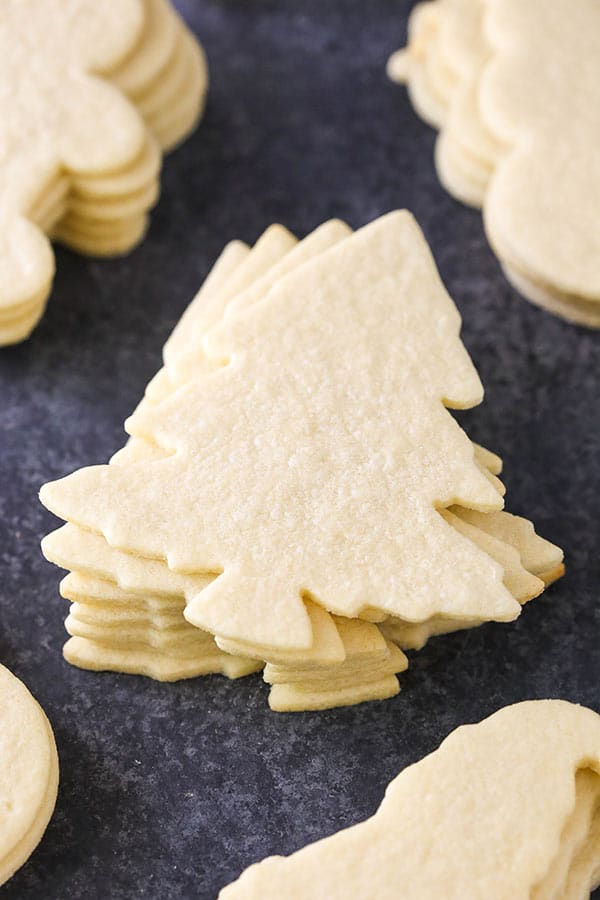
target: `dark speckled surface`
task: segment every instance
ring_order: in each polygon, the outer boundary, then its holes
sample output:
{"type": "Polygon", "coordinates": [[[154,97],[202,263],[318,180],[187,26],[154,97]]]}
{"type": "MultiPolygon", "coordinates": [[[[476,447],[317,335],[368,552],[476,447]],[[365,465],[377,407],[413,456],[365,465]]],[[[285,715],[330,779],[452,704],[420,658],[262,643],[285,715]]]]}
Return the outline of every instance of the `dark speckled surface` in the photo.
{"type": "Polygon", "coordinates": [[[4,900],[76,898],[211,898],[246,865],[272,852],[287,852],[373,813],[389,780],[403,767],[433,749],[450,730],[523,698],[562,697],[600,709],[600,466],[600,335],[570,326],[524,303],[508,286],[486,244],[479,214],[455,203],[439,186],[432,165],[433,132],[414,116],[403,90],[388,83],[383,70],[388,54],[402,43],[409,3],[378,0],[188,0],[180,6],[206,47],[213,77],[206,119],[194,137],[166,161],[163,194],[145,244],[125,260],[89,261],[59,250],[56,287],[45,319],[28,344],[0,352],[1,441],[0,542],[0,659],[30,686],[53,722],[61,757],[62,783],[56,813],[41,846],[26,867],[0,893],[4,900]],[[464,317],[464,338],[487,388],[485,405],[463,417],[472,436],[505,457],[510,509],[532,516],[542,533],[566,547],[569,575],[526,610],[514,626],[494,625],[432,641],[413,661],[400,695],[391,701],[317,714],[277,715],[267,710],[267,690],[258,676],[231,683],[218,676],[166,686],[141,678],[81,672],[62,662],[64,602],[57,595],[60,573],[41,558],[38,540],[57,523],[36,501],[39,485],[85,464],[104,461],[123,443],[122,423],[158,366],[161,345],[225,242],[233,236],[253,241],[270,222],[281,221],[302,236],[327,217],[339,215],[355,227],[396,206],[412,208],[425,230],[444,278],[464,317]]]}

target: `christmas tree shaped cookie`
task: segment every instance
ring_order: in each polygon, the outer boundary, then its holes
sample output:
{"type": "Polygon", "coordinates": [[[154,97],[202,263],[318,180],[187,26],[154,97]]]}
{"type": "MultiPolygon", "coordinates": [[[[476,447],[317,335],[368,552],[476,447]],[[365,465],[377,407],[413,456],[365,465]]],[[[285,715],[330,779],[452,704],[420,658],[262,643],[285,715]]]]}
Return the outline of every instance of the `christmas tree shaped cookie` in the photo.
{"type": "Polygon", "coordinates": [[[511,282],[530,300],[568,319],[594,327],[600,327],[600,234],[595,222],[600,170],[595,149],[600,131],[600,83],[598,63],[600,52],[600,12],[594,0],[559,0],[550,7],[541,0],[524,4],[516,0],[438,0],[418,5],[411,15],[408,48],[392,56],[388,71],[393,79],[406,82],[416,110],[440,131],[436,149],[436,163],[441,180],[458,199],[483,208],[487,235],[511,282]]]}
{"type": "Polygon", "coordinates": [[[198,44],[166,0],[124,0],[120,3],[99,4],[88,0],[6,0],[0,23],[0,71],[6,96],[0,126],[0,182],[2,186],[0,216],[0,343],[13,343],[27,336],[42,314],[52,281],[55,263],[48,239],[58,240],[77,250],[95,255],[110,255],[128,251],[141,239],[147,226],[147,214],[158,198],[161,152],[175,145],[193,129],[201,112],[207,83],[206,64],[198,44]]]}
{"type": "Polygon", "coordinates": [[[311,646],[311,631],[302,598],[307,595],[335,614],[354,618],[369,608],[411,620],[445,613],[478,614],[484,604],[491,618],[511,620],[520,608],[502,583],[502,568],[445,522],[437,507],[455,504],[485,511],[501,508],[502,500],[474,462],[472,445],[444,406],[467,407],[481,401],[481,384],[458,336],[459,316],[437,277],[431,256],[411,216],[399,212],[377,221],[279,282],[261,302],[218,326],[205,338],[205,351],[214,368],[145,413],[142,426],[173,454],[152,463],[89,468],[44,488],[41,498],[58,515],[103,534],[111,546],[165,560],[174,571],[222,573],[188,605],[188,615],[199,625],[224,636],[294,650],[311,646]]]}
{"type": "Polygon", "coordinates": [[[65,625],[71,637],[65,647],[65,658],[75,665],[96,670],[112,670],[146,675],[160,681],[170,681],[217,673],[236,678],[261,670],[264,665],[262,661],[224,652],[216,645],[213,636],[190,625],[183,616],[185,600],[183,595],[168,596],[128,593],[113,582],[72,572],[60,584],[61,595],[72,603],[65,625]]]}
{"type": "Polygon", "coordinates": [[[219,900],[247,900],[251,898],[305,900],[318,896],[326,897],[397,898],[399,889],[407,900],[482,898],[509,900],[516,898],[587,898],[600,881],[600,717],[590,710],[559,700],[525,702],[504,708],[481,723],[461,727],[444,740],[438,750],[403,771],[388,787],[379,809],[372,818],[307,847],[287,858],[272,857],[247,869],[237,881],[221,891],[219,900]]]}
{"type": "MultiPolygon", "coordinates": [[[[470,443],[443,407],[478,402],[482,389],[458,338],[459,317],[442,287],[422,237],[409,215],[394,213],[353,236],[343,223],[327,223],[300,243],[281,227],[269,229],[252,250],[236,242],[228,247],[184,317],[165,348],[165,364],[127,426],[135,436],[108,467],[98,467],[44,488],[43,500],[70,522],[43,541],[46,557],[75,573],[64,581],[63,594],[74,603],[66,625],[72,636],[66,647],[67,658],[86,667],[140,671],[161,678],[194,675],[188,652],[192,646],[198,673],[213,637],[225,661],[236,655],[248,671],[266,660],[265,679],[273,685],[269,702],[276,709],[320,708],[398,692],[396,673],[407,665],[396,646],[419,647],[433,634],[518,615],[521,606],[561,572],[562,552],[536,536],[531,526],[509,529],[503,506],[500,459],[470,443]],[[267,576],[253,569],[250,579],[233,555],[230,567],[202,558],[181,563],[171,559],[174,546],[115,538],[101,518],[115,495],[98,484],[81,488],[80,478],[143,481],[153,497],[163,490],[148,483],[148,475],[171,478],[173,462],[194,472],[174,480],[204,487],[184,500],[223,541],[224,553],[241,553],[243,562],[265,557],[267,576]],[[444,602],[443,573],[425,574],[427,560],[416,561],[418,575],[408,579],[406,562],[397,565],[402,598],[382,603],[389,590],[368,584],[382,575],[364,564],[355,585],[355,553],[375,559],[374,539],[340,512],[360,509],[390,553],[410,555],[397,539],[409,530],[396,512],[397,531],[374,511],[388,487],[403,482],[395,476],[409,459],[417,466],[407,479],[416,484],[419,461],[428,471],[447,479],[444,452],[457,447],[457,485],[447,486],[449,510],[437,511],[437,500],[423,511],[423,546],[438,541],[436,529],[441,526],[447,559],[462,560],[464,584],[444,602]],[[294,580],[297,560],[315,575],[295,591],[273,579],[286,569],[294,580]],[[406,418],[410,409],[410,435],[384,449],[388,422],[406,418]],[[250,534],[244,515],[260,524],[260,549],[238,543],[239,534],[250,534]],[[351,346],[367,361],[360,384],[348,353],[351,346]],[[203,474],[195,470],[208,440],[215,462],[203,474]],[[438,460],[428,445],[437,429],[445,448],[438,460]],[[376,436],[377,454],[361,444],[362,430],[376,436]],[[212,524],[203,508],[211,481],[214,506],[212,524]],[[326,600],[316,586],[319,579],[327,588],[331,558],[334,578],[326,600]],[[276,429],[289,420],[288,436],[273,446],[276,429]],[[399,395],[410,398],[407,408],[390,412],[399,395]],[[413,390],[414,375],[422,368],[425,384],[413,390]],[[427,411],[418,426],[413,420],[421,402],[427,411]],[[334,441],[321,422],[337,422],[334,441]],[[388,455],[378,480],[369,476],[388,455]],[[203,640],[189,636],[193,625],[202,630],[203,640]],[[221,350],[233,337],[241,349],[221,350]],[[242,468],[245,450],[252,489],[242,468]],[[434,318],[438,323],[432,334],[423,325],[434,318]],[[405,586],[415,584],[411,607],[405,586]],[[309,379],[300,360],[311,359],[309,379]],[[474,598],[476,580],[487,586],[474,598]],[[92,492],[99,506],[85,507],[92,492]],[[349,419],[342,405],[352,398],[349,419]],[[194,434],[198,423],[208,432],[194,434]],[[259,487],[255,472],[267,481],[259,487]]],[[[141,515],[168,521],[172,510],[146,507],[141,515]]],[[[174,508],[182,501],[168,488],[174,508]]],[[[192,538],[194,550],[207,540],[192,538]]],[[[227,671],[229,664],[203,671],[227,671]]]]}

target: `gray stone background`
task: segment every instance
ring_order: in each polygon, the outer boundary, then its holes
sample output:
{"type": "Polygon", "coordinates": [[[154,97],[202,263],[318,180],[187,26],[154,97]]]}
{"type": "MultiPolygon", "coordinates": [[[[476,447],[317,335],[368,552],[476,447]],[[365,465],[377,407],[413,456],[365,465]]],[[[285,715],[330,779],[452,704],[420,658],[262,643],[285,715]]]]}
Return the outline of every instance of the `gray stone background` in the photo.
{"type": "Polygon", "coordinates": [[[404,40],[409,3],[380,0],[187,0],[179,6],[206,48],[213,78],[206,117],[196,135],[166,161],[161,198],[146,242],[125,260],[91,261],[58,249],[56,286],[45,318],[29,342],[0,352],[0,660],[25,681],[46,709],[55,729],[63,774],[57,810],[40,849],[0,894],[7,900],[70,898],[212,898],[248,864],[272,852],[286,853],[373,813],[387,784],[402,768],[432,750],[450,730],[523,698],[562,697],[600,709],[599,596],[599,407],[600,335],[568,325],[528,305],[506,283],[486,243],[479,214],[454,202],[437,183],[432,162],[434,133],[413,114],[404,90],[385,80],[385,60],[404,40]],[[412,660],[400,695],[391,701],[314,714],[278,715],[267,710],[267,688],[257,675],[234,683],[216,676],[166,686],[142,678],[78,671],[61,660],[66,603],[58,597],[59,571],[42,560],[38,540],[57,524],[35,498],[40,485],[83,465],[105,461],[123,442],[122,424],[160,364],[160,347],[226,241],[234,237],[253,242],[268,224],[280,221],[302,236],[330,216],[340,216],[356,227],[397,206],[412,209],[426,232],[446,284],[464,316],[464,338],[486,386],[485,404],[461,418],[472,437],[503,455],[510,510],[533,517],[541,533],[564,546],[569,574],[511,625],[493,625],[435,640],[412,660]]]}

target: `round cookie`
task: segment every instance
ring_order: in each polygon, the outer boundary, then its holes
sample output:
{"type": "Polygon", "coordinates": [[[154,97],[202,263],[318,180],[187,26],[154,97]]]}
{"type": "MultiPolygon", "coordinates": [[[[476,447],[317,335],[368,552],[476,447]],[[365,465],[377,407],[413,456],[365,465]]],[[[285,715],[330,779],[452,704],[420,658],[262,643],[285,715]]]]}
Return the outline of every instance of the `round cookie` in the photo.
{"type": "Polygon", "coordinates": [[[40,841],[53,812],[57,794],[59,772],[57,752],[51,727],[42,709],[21,681],[0,664],[0,885],[9,879],[27,860],[40,841]]]}

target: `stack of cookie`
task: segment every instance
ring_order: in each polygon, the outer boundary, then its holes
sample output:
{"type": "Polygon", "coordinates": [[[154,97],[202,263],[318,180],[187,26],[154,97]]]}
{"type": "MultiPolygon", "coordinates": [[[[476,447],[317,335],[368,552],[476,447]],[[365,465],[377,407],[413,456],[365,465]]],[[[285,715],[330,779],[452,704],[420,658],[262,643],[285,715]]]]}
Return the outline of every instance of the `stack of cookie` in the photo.
{"type": "Polygon", "coordinates": [[[436,145],[436,165],[441,182],[457,199],[483,209],[487,236],[511,283],[531,301],[569,320],[600,328],[600,234],[596,213],[600,191],[600,163],[595,149],[600,128],[600,73],[597,65],[582,66],[579,61],[600,59],[600,10],[595,0],[583,0],[574,5],[567,0],[558,0],[550,6],[542,0],[436,0],[416,5],[410,17],[408,47],[391,56],[387,69],[394,80],[406,83],[414,107],[427,122],[441,131],[436,145]]]}
{"type": "Polygon", "coordinates": [[[562,551],[537,536],[528,522],[505,513],[499,458],[469,440],[447,409],[472,407],[483,399],[480,381],[459,337],[460,317],[440,280],[424,238],[410,213],[392,213],[353,234],[344,223],[329,221],[300,242],[280,226],[272,226],[251,249],[237,241],[228,246],[165,346],[164,364],[126,425],[131,440],[107,465],[84,469],[42,488],[42,503],[68,523],[43,541],[46,558],[70,570],[61,591],[72,602],[65,655],[73,664],[178,678],[209,670],[239,675],[264,665],[272,709],[315,709],[392,696],[400,689],[396,675],[408,665],[401,648],[420,648],[430,635],[519,616],[521,606],[562,573],[562,551]]]}
{"type": "Polygon", "coordinates": [[[3,189],[0,210],[0,344],[14,343],[27,337],[43,313],[54,273],[54,259],[48,240],[57,240],[80,252],[103,256],[128,252],[142,239],[148,224],[148,212],[158,198],[162,152],[169,150],[193,130],[202,111],[208,79],[203,51],[167,0],[127,0],[101,5],[90,0],[50,0],[42,5],[34,0],[8,0],[0,24],[0,69],[8,98],[0,126],[3,149],[0,171],[3,189]]]}
{"type": "Polygon", "coordinates": [[[110,547],[101,535],[68,524],[44,538],[44,554],[63,568],[73,570],[60,582],[61,595],[72,603],[66,626],[71,637],[65,648],[65,657],[72,663],[88,669],[109,670],[146,675],[160,681],[172,681],[206,674],[219,673],[235,678],[262,669],[262,661],[228,654],[219,649],[211,635],[192,626],[184,617],[186,597],[204,588],[211,579],[205,576],[185,576],[172,572],[159,560],[142,559],[110,547]],[[148,591],[149,580],[153,589],[148,591]]]}

